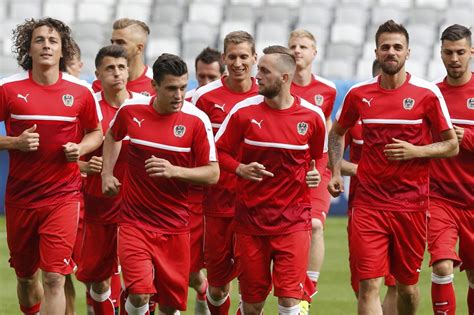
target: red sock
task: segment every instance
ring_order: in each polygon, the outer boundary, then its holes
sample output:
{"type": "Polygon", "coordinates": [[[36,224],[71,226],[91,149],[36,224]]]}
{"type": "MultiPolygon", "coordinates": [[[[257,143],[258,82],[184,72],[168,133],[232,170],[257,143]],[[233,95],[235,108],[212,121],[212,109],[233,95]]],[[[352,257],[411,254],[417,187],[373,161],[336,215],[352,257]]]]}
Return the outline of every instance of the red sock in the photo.
{"type": "Polygon", "coordinates": [[[88,291],[86,291],[86,304],[90,306],[94,305],[93,304],[93,300],[90,295],[90,292],[88,291]]]}
{"type": "Polygon", "coordinates": [[[200,289],[197,293],[196,298],[197,300],[204,301],[206,300],[206,294],[208,286],[208,283],[206,278],[200,289]]]}
{"type": "Polygon", "coordinates": [[[431,288],[432,304],[434,313],[436,314],[440,313],[448,315],[454,315],[456,312],[456,300],[455,296],[454,289],[452,282],[453,275],[443,276],[439,276],[435,274],[432,274],[432,284],[431,288]]]}
{"type": "Polygon", "coordinates": [[[212,304],[208,296],[206,296],[207,302],[211,315],[228,315],[229,310],[231,301],[230,302],[230,298],[229,294],[226,298],[225,302],[223,302],[220,306],[216,306],[212,304]]]}
{"type": "Polygon", "coordinates": [[[474,315],[474,288],[471,287],[471,284],[469,284],[467,299],[468,305],[468,309],[469,315],[474,315]]]}
{"type": "Polygon", "coordinates": [[[93,300],[93,304],[94,314],[97,315],[114,315],[115,313],[115,308],[113,303],[111,299],[109,298],[104,301],[100,302],[93,300]]]}
{"type": "Polygon", "coordinates": [[[20,309],[23,314],[28,315],[34,315],[39,314],[40,310],[40,307],[41,303],[39,303],[30,307],[28,307],[22,306],[20,303],[20,309]]]}
{"type": "Polygon", "coordinates": [[[120,294],[120,315],[126,315],[125,304],[128,296],[128,292],[124,290],[122,290],[120,294]]]}
{"type": "Polygon", "coordinates": [[[114,307],[118,307],[120,303],[120,296],[122,288],[121,285],[120,274],[113,274],[111,278],[110,289],[111,287],[111,294],[110,298],[114,304],[114,307]]]}
{"type": "Polygon", "coordinates": [[[316,281],[312,281],[313,285],[314,285],[314,289],[316,293],[318,292],[317,287],[318,282],[316,281]]]}
{"type": "Polygon", "coordinates": [[[150,299],[149,304],[149,314],[154,314],[155,311],[157,307],[157,303],[154,301],[150,299]]]}

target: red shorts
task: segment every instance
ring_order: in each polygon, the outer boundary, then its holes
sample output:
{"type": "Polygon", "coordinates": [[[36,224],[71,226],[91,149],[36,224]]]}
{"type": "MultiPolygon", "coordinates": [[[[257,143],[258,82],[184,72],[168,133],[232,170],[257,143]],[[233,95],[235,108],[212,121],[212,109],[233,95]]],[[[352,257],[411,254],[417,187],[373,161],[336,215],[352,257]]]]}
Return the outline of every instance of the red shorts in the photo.
{"type": "Polygon", "coordinates": [[[205,216],[204,255],[205,266],[207,270],[207,278],[210,286],[217,287],[223,286],[231,282],[235,277],[234,255],[233,244],[234,234],[232,228],[232,217],[217,217],[205,216]]]}
{"type": "Polygon", "coordinates": [[[25,278],[32,276],[39,268],[44,271],[49,272],[59,273],[64,275],[72,273],[75,265],[71,257],[76,236],[77,230],[79,207],[79,202],[66,202],[68,203],[59,204],[32,209],[24,208],[6,207],[6,216],[7,238],[10,254],[10,264],[15,270],[18,277],[25,278]]]}
{"type": "Polygon", "coordinates": [[[82,246],[84,231],[84,208],[83,197],[81,196],[80,208],[78,222],[77,234],[75,242],[73,249],[73,252],[72,257],[75,263],[78,265],[80,264],[82,246]]]}
{"type": "Polygon", "coordinates": [[[455,266],[459,265],[462,261],[461,269],[474,269],[474,211],[470,210],[464,210],[455,208],[443,202],[435,200],[430,200],[428,232],[428,250],[431,255],[430,266],[436,261],[444,259],[449,259],[454,261],[455,266]],[[459,257],[456,252],[456,244],[459,237],[459,257]]]}
{"type": "Polygon", "coordinates": [[[356,256],[356,270],[360,280],[376,278],[391,274],[401,283],[407,285],[417,284],[424,253],[426,241],[426,213],[422,211],[411,212],[403,211],[384,211],[361,208],[354,208],[352,215],[349,246],[351,255],[356,256]]]}
{"type": "Polygon", "coordinates": [[[248,235],[235,233],[235,259],[242,300],[248,303],[259,303],[264,301],[270,292],[272,287],[272,279],[274,288],[274,295],[278,297],[285,297],[303,300],[304,296],[303,284],[305,283],[308,260],[308,254],[311,238],[311,231],[300,231],[288,234],[271,236],[260,236],[248,235]]]}
{"type": "Polygon", "coordinates": [[[118,235],[118,252],[125,286],[130,294],[152,294],[159,293],[152,299],[162,306],[171,307],[180,310],[185,310],[186,306],[188,290],[190,255],[190,238],[189,233],[172,235],[149,231],[129,225],[120,225],[118,235]]]}
{"type": "Polygon", "coordinates": [[[204,234],[204,222],[202,213],[196,213],[190,210],[190,216],[189,220],[190,224],[190,245],[191,249],[190,256],[191,257],[190,272],[193,273],[199,272],[200,270],[204,268],[203,238],[204,234]]]}
{"type": "MultiPolygon", "coordinates": [[[[349,261],[350,269],[351,277],[350,275],[351,281],[351,285],[355,293],[359,293],[359,277],[357,273],[357,258],[355,254],[351,253],[350,248],[351,248],[350,244],[351,238],[351,213],[349,210],[348,215],[348,223],[347,227],[349,247],[349,261]]],[[[384,282],[386,286],[394,286],[396,285],[396,281],[392,274],[390,274],[385,276],[384,282]]]]}
{"type": "Polygon", "coordinates": [[[311,201],[312,208],[311,217],[315,219],[319,219],[324,225],[330,207],[330,203],[331,197],[327,188],[327,186],[331,178],[331,172],[327,167],[322,175],[321,181],[318,186],[318,187],[314,189],[310,189],[310,193],[311,201]]]}
{"type": "Polygon", "coordinates": [[[118,271],[117,243],[117,224],[102,224],[87,222],[85,224],[81,263],[76,274],[77,279],[85,283],[100,282],[109,278],[118,271]]]}

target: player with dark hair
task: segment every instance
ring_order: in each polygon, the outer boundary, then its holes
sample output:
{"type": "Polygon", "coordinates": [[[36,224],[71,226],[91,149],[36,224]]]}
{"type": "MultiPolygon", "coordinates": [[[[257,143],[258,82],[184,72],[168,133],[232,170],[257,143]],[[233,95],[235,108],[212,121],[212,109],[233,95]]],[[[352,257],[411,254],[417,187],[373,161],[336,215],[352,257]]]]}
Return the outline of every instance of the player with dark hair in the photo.
{"type": "Polygon", "coordinates": [[[14,30],[13,50],[17,53],[18,64],[26,71],[2,80],[0,84],[0,121],[6,121],[7,136],[0,137],[0,149],[9,151],[10,165],[5,204],[6,208],[7,239],[10,252],[10,263],[17,275],[17,292],[21,311],[25,314],[38,314],[40,309],[40,302],[44,299],[43,311],[48,314],[65,314],[64,275],[72,273],[74,266],[71,257],[77,231],[81,178],[77,162],[79,158],[97,148],[101,144],[102,134],[99,122],[100,112],[91,90],[81,81],[63,72],[66,68],[65,60],[74,54],[70,28],[61,21],[50,18],[26,20],[14,30]],[[43,284],[39,279],[39,268],[42,272],[43,284]]]}

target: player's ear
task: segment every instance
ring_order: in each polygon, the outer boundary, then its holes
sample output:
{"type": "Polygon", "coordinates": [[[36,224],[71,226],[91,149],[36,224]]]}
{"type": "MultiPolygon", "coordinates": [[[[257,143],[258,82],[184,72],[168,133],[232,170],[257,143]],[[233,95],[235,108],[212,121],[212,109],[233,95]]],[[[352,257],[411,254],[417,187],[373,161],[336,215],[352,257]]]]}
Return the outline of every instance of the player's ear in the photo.
{"type": "Polygon", "coordinates": [[[156,81],[153,79],[152,81],[151,79],[151,84],[154,91],[157,92],[158,85],[156,81]]]}

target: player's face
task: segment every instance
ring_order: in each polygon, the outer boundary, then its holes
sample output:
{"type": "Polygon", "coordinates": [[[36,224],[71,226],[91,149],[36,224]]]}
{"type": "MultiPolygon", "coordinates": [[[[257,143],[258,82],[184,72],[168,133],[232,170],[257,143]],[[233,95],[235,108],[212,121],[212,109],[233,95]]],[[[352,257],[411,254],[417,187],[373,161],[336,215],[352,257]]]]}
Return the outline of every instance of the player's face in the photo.
{"type": "Polygon", "coordinates": [[[295,57],[296,61],[297,68],[304,69],[311,66],[313,61],[316,56],[317,52],[313,41],[306,37],[291,37],[288,44],[289,48],[293,53],[295,57]]]}
{"type": "Polygon", "coordinates": [[[199,59],[196,65],[196,78],[198,82],[199,87],[207,84],[220,78],[221,76],[219,65],[217,61],[210,64],[205,63],[200,60],[199,59]]]}
{"type": "Polygon", "coordinates": [[[187,84],[188,78],[188,74],[180,76],[175,76],[170,74],[166,74],[160,84],[157,84],[153,79],[152,84],[156,92],[156,98],[154,104],[159,113],[164,114],[168,114],[177,112],[180,110],[184,100],[187,84]]]}
{"type": "Polygon", "coordinates": [[[126,88],[127,81],[128,77],[128,71],[127,60],[124,58],[118,58],[107,56],[102,60],[101,65],[97,68],[96,73],[97,78],[100,80],[102,86],[105,91],[111,90],[116,91],[120,91],[126,88]]]}
{"type": "Polygon", "coordinates": [[[55,29],[48,26],[41,26],[33,30],[30,49],[29,54],[31,56],[33,63],[33,69],[35,65],[41,67],[45,66],[50,67],[55,66],[59,66],[59,63],[62,56],[62,48],[61,39],[59,33],[55,29]]]}
{"type": "Polygon", "coordinates": [[[137,55],[139,54],[139,43],[135,40],[135,36],[133,34],[133,27],[127,27],[122,29],[113,30],[112,34],[111,43],[113,45],[118,45],[124,48],[127,54],[128,59],[131,60],[137,55]]]}
{"type": "Polygon", "coordinates": [[[457,79],[462,77],[466,73],[469,71],[470,60],[472,55],[471,48],[467,39],[463,37],[463,39],[455,41],[445,40],[442,42],[441,51],[441,57],[447,72],[447,75],[453,79],[457,79]]]}
{"type": "Polygon", "coordinates": [[[409,50],[407,41],[404,35],[399,33],[382,33],[379,38],[378,45],[375,51],[377,59],[381,66],[382,72],[391,75],[397,74],[400,70],[404,68],[405,62],[409,54],[409,50]]]}
{"type": "Polygon", "coordinates": [[[79,78],[83,67],[83,62],[75,55],[72,59],[67,62],[66,63],[66,69],[69,74],[79,78]]]}
{"type": "Polygon", "coordinates": [[[282,74],[278,71],[276,67],[278,59],[276,54],[272,54],[268,55],[264,55],[259,59],[258,66],[258,71],[256,77],[258,85],[259,93],[260,94],[270,99],[276,97],[280,92],[282,88],[283,81],[282,80],[282,74]]]}
{"type": "Polygon", "coordinates": [[[223,57],[230,79],[233,80],[241,81],[250,79],[251,75],[251,71],[254,64],[256,64],[256,54],[252,54],[251,44],[247,42],[242,42],[244,43],[236,44],[230,43],[224,53],[223,57]]]}

